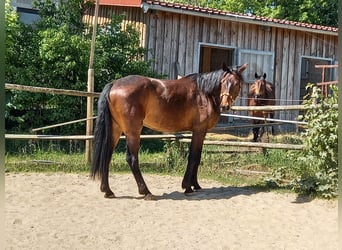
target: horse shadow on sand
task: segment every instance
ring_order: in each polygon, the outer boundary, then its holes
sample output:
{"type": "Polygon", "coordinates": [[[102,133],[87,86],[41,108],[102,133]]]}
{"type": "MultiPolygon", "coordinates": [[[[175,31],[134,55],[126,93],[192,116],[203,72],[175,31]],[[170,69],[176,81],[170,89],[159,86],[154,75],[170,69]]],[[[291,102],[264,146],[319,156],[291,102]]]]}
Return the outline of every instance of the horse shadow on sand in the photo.
{"type": "Polygon", "coordinates": [[[202,189],[194,192],[190,194],[184,194],[184,192],[176,191],[169,193],[165,193],[159,196],[156,196],[156,200],[214,200],[229,199],[234,197],[243,195],[244,196],[249,196],[260,192],[263,190],[259,190],[248,187],[225,187],[220,187],[204,188],[202,189]]]}
{"type": "MultiPolygon", "coordinates": [[[[250,196],[255,195],[259,193],[267,193],[273,190],[269,189],[256,188],[252,186],[236,187],[224,187],[222,186],[220,187],[204,188],[198,191],[196,191],[190,194],[186,194],[182,191],[174,191],[170,193],[164,193],[161,195],[153,195],[153,200],[157,201],[162,200],[175,200],[179,201],[181,200],[185,200],[189,201],[194,200],[200,201],[201,200],[218,200],[229,199],[240,196],[250,196]]],[[[309,203],[316,198],[300,194],[293,198],[295,199],[291,202],[296,204],[309,203]]],[[[122,199],[144,199],[144,196],[118,196],[115,198],[122,199]]]]}
{"type": "MultiPolygon", "coordinates": [[[[221,187],[203,188],[190,194],[186,194],[182,191],[174,191],[170,193],[163,193],[162,195],[158,195],[154,194],[152,199],[157,201],[162,200],[214,200],[229,199],[238,196],[248,196],[256,194],[262,192],[269,192],[264,190],[258,189],[251,187],[247,186],[245,187],[221,187]]],[[[116,199],[144,199],[144,196],[136,196],[125,195],[121,196],[116,196],[116,199]]]]}
{"type": "MultiPolygon", "coordinates": [[[[189,195],[186,195],[182,192],[176,191],[169,193],[165,193],[159,196],[155,196],[157,200],[216,200],[229,199],[240,196],[250,196],[255,195],[259,193],[263,193],[272,192],[272,190],[268,189],[257,188],[250,186],[243,187],[222,187],[204,188],[189,195]]],[[[299,204],[311,202],[315,198],[305,195],[300,194],[293,198],[295,199],[291,202],[294,203],[299,204]]]]}

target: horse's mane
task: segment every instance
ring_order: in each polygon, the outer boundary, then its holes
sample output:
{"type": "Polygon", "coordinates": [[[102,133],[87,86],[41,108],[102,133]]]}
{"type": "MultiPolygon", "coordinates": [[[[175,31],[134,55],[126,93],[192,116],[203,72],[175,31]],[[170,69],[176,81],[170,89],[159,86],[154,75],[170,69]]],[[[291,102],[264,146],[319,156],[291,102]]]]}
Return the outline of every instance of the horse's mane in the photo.
{"type": "Polygon", "coordinates": [[[220,84],[220,82],[225,72],[225,71],[221,69],[219,70],[207,73],[195,73],[185,76],[186,77],[190,78],[196,82],[198,88],[202,91],[207,95],[208,95],[212,94],[215,89],[219,88],[220,84]]]}

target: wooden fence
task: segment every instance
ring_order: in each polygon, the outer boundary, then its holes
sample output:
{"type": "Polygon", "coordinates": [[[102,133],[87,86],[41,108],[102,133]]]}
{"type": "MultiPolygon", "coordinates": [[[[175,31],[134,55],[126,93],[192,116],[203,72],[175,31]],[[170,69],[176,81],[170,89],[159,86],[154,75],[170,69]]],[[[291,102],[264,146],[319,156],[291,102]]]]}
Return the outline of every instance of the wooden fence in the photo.
{"type": "Polygon", "coordinates": [[[89,92],[73,90],[58,89],[52,88],[38,87],[22,85],[14,84],[10,84],[6,83],[5,85],[5,89],[8,89],[25,91],[37,93],[56,94],[61,94],[65,95],[78,96],[89,97],[87,96],[95,97],[99,97],[100,93],[94,92],[89,92]]]}
{"type": "MultiPolygon", "coordinates": [[[[291,144],[275,143],[266,143],[254,142],[232,141],[205,140],[203,144],[210,145],[230,146],[245,147],[263,148],[280,149],[297,150],[301,150],[305,147],[302,145],[291,144]]],[[[48,135],[36,135],[28,134],[30,135],[16,134],[5,134],[5,139],[11,139],[34,140],[92,140],[94,136],[78,135],[70,136],[48,135]]],[[[148,139],[177,140],[181,142],[191,143],[191,134],[161,134],[159,135],[141,135],[141,139],[145,140],[148,139]]],[[[125,136],[121,136],[120,139],[125,139],[125,136]]]]}
{"type": "Polygon", "coordinates": [[[338,68],[338,65],[315,65],[315,68],[321,68],[322,70],[322,81],[319,83],[317,83],[317,86],[320,86],[325,97],[329,96],[328,95],[328,86],[331,85],[336,85],[338,84],[338,80],[326,82],[325,78],[326,69],[338,68]]]}
{"type": "MultiPolygon", "coordinates": [[[[89,97],[87,96],[99,97],[100,93],[71,90],[47,88],[12,84],[5,84],[5,89],[19,90],[39,93],[56,94],[89,97]]],[[[284,149],[299,150],[303,149],[303,145],[286,144],[276,143],[243,142],[239,141],[220,141],[206,140],[205,144],[232,146],[244,147],[267,148],[284,149]]],[[[5,139],[39,140],[93,140],[93,135],[72,135],[68,136],[50,135],[26,134],[5,134],[5,139]]],[[[302,110],[311,108],[303,105],[284,105],[282,106],[267,106],[257,107],[235,106],[231,108],[234,111],[238,111],[263,110],[267,111],[272,110],[276,111],[293,110],[302,110]]],[[[178,133],[176,134],[144,135],[140,135],[142,139],[152,139],[175,140],[186,142],[190,142],[191,134],[178,133]]],[[[66,125],[73,123],[85,121],[90,119],[94,119],[97,117],[90,117],[82,119],[48,126],[40,128],[33,129],[34,132],[54,127],[66,125]]],[[[294,122],[299,123],[296,121],[277,120],[277,122],[283,123],[290,122],[294,122]]],[[[256,119],[256,117],[244,116],[244,118],[252,119],[256,119]]],[[[235,116],[228,114],[221,114],[224,116],[235,116]]],[[[121,139],[125,139],[125,137],[121,135],[121,139]]],[[[254,124],[249,126],[255,126],[254,124]]]]}

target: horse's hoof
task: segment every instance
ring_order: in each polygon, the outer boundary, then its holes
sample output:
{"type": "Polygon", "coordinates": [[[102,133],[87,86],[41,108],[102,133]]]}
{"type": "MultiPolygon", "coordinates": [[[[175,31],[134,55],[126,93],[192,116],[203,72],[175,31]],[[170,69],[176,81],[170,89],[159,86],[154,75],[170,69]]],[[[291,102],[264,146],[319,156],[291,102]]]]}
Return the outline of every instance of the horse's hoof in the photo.
{"type": "Polygon", "coordinates": [[[110,198],[108,199],[116,198],[114,194],[115,193],[105,193],[104,198],[110,198]]]}
{"type": "Polygon", "coordinates": [[[150,193],[151,194],[146,194],[144,198],[144,200],[157,200],[157,198],[153,195],[150,193]]]}
{"type": "Polygon", "coordinates": [[[194,187],[194,191],[199,191],[203,188],[198,184],[197,184],[192,187],[194,187]]]}
{"type": "Polygon", "coordinates": [[[189,189],[186,189],[184,193],[186,196],[190,196],[194,195],[194,190],[191,188],[187,188],[189,189]]]}
{"type": "Polygon", "coordinates": [[[189,196],[188,197],[196,195],[195,194],[195,192],[184,192],[185,196],[189,196]]]}

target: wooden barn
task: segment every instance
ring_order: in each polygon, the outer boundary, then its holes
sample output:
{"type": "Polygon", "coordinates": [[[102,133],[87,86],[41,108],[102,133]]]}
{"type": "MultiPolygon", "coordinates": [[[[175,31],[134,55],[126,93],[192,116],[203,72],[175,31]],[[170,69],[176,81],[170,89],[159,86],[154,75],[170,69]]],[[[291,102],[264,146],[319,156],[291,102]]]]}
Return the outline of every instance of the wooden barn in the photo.
{"type": "MultiPolygon", "coordinates": [[[[259,74],[267,73],[267,80],[275,84],[277,105],[284,105],[299,104],[305,94],[305,87],[308,82],[315,83],[322,81],[322,69],[317,69],[314,65],[337,64],[338,29],[336,28],[269,18],[265,18],[252,15],[234,13],[207,8],[181,4],[149,0],[100,0],[98,23],[105,23],[112,14],[125,14],[124,27],[127,23],[134,25],[141,35],[141,45],[149,49],[148,59],[154,58],[153,69],[169,78],[175,78],[179,75],[184,75],[195,72],[205,72],[218,69],[223,61],[232,66],[248,63],[248,68],[244,74],[245,83],[240,97],[234,105],[246,105],[247,91],[249,84],[253,82],[255,71],[259,74]]],[[[335,80],[337,76],[334,68],[325,73],[325,81],[335,80]]],[[[286,112],[275,116],[284,119],[294,119],[298,114],[286,112]]],[[[85,22],[92,22],[94,8],[84,15],[85,22]]]]}

